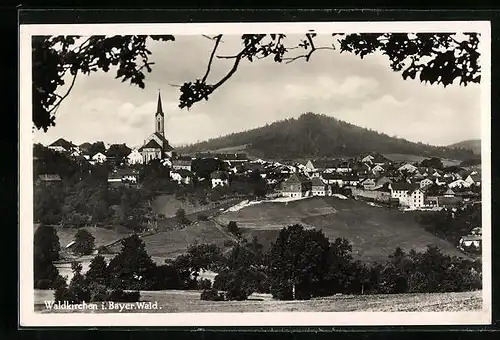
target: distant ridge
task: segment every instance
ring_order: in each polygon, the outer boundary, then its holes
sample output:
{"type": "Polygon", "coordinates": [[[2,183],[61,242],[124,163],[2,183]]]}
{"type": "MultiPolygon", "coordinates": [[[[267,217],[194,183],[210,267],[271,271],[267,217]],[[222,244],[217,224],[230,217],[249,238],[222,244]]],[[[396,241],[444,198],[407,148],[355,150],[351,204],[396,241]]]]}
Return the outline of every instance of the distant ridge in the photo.
{"type": "Polygon", "coordinates": [[[479,139],[473,139],[471,140],[467,140],[452,144],[447,147],[452,148],[461,148],[465,149],[470,150],[476,154],[479,155],[481,154],[481,140],[479,139]]]}
{"type": "Polygon", "coordinates": [[[459,148],[453,148],[433,146],[427,144],[410,142],[404,139],[391,137],[385,134],[351,124],[329,116],[311,113],[306,113],[298,117],[275,122],[262,127],[221,137],[179,148],[178,152],[189,153],[220,150],[222,149],[244,151],[253,156],[274,159],[300,159],[312,157],[357,156],[371,152],[378,152],[384,154],[409,154],[427,157],[436,157],[459,160],[467,159],[475,155],[472,151],[459,148]]]}

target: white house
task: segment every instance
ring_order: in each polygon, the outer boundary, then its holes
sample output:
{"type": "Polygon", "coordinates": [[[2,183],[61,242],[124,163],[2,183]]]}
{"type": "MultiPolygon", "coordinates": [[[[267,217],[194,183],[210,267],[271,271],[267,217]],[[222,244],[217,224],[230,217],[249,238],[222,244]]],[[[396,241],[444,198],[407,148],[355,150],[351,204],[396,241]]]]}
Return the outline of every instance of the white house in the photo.
{"type": "Polygon", "coordinates": [[[375,180],[371,178],[367,178],[361,183],[364,189],[367,190],[371,190],[375,189],[376,185],[376,181],[375,180]]]}
{"type": "Polygon", "coordinates": [[[411,164],[407,163],[398,168],[398,170],[402,172],[405,171],[411,173],[415,172],[417,169],[417,167],[411,164]]]}
{"type": "Polygon", "coordinates": [[[361,161],[365,163],[372,163],[373,159],[374,161],[374,156],[370,155],[365,156],[364,159],[363,157],[361,161]]]}
{"type": "Polygon", "coordinates": [[[422,208],[425,204],[425,193],[420,188],[416,188],[418,189],[413,190],[409,196],[409,197],[408,201],[410,208],[415,209],[422,208]]]}
{"type": "Polygon", "coordinates": [[[384,172],[386,170],[380,165],[375,165],[371,170],[373,174],[376,174],[384,172]]]}
{"type": "Polygon", "coordinates": [[[469,186],[472,185],[480,186],[481,184],[481,178],[480,174],[475,173],[477,174],[472,174],[468,176],[467,177],[465,180],[469,185],[469,186]]]}
{"type": "Polygon", "coordinates": [[[443,195],[445,197],[455,197],[455,192],[450,188],[449,187],[443,195]]]}
{"type": "Polygon", "coordinates": [[[459,244],[460,248],[473,246],[477,248],[481,247],[481,244],[482,236],[478,235],[466,235],[468,236],[464,236],[460,239],[459,244]]]}
{"type": "Polygon", "coordinates": [[[215,171],[211,173],[211,180],[212,188],[214,188],[218,186],[228,186],[229,184],[229,176],[227,172],[223,171],[215,171]]]}
{"type": "Polygon", "coordinates": [[[465,188],[470,187],[470,185],[467,181],[463,180],[459,179],[461,180],[456,180],[448,184],[448,187],[451,188],[465,188]]]}
{"type": "Polygon", "coordinates": [[[99,152],[92,156],[92,161],[99,163],[104,163],[106,160],[106,156],[103,154],[99,152]]]}
{"type": "Polygon", "coordinates": [[[423,188],[428,186],[434,184],[434,183],[431,179],[427,178],[420,181],[420,188],[423,188]]]}
{"type": "Polygon", "coordinates": [[[131,151],[131,152],[127,157],[127,162],[130,164],[142,164],[143,162],[143,157],[140,152],[136,149],[135,149],[131,151]]]}
{"type": "Polygon", "coordinates": [[[398,199],[400,204],[402,205],[409,206],[410,204],[411,193],[412,193],[415,186],[413,184],[407,183],[390,183],[389,187],[391,191],[391,198],[396,199],[398,199]]]}
{"type": "MultiPolygon", "coordinates": [[[[172,160],[172,167],[174,170],[178,170],[183,169],[183,170],[192,171],[192,159],[190,158],[183,158],[181,159],[176,159],[172,160]]],[[[227,162],[230,163],[227,165],[231,166],[231,163],[227,162]]]]}
{"type": "Polygon", "coordinates": [[[187,184],[191,183],[193,177],[194,177],[192,173],[189,171],[184,169],[180,169],[178,170],[174,170],[170,172],[170,175],[171,179],[178,182],[178,184],[187,184]]]}
{"type": "Polygon", "coordinates": [[[316,177],[312,179],[312,195],[315,196],[325,196],[329,194],[328,185],[325,184],[320,178],[316,177]]]}

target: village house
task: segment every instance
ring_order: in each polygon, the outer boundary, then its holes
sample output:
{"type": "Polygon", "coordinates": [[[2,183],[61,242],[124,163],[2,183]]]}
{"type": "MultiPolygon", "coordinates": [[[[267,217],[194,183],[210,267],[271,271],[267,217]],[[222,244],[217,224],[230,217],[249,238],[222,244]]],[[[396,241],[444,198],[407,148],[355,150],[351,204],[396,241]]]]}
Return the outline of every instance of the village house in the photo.
{"type": "Polygon", "coordinates": [[[247,154],[243,153],[219,153],[214,155],[214,157],[223,161],[227,161],[228,162],[232,165],[242,164],[245,163],[249,161],[247,154]]]}
{"type": "Polygon", "coordinates": [[[172,169],[177,170],[184,169],[182,170],[192,171],[192,159],[189,157],[180,157],[176,159],[173,159],[172,162],[172,169]]]}
{"type": "Polygon", "coordinates": [[[425,194],[423,190],[418,187],[412,191],[409,197],[408,204],[411,209],[417,209],[421,208],[425,206],[425,194]]]}
{"type": "Polygon", "coordinates": [[[413,173],[417,171],[417,167],[413,165],[408,163],[404,163],[404,164],[398,167],[398,171],[403,172],[413,173]]]}
{"type": "Polygon", "coordinates": [[[378,175],[386,171],[385,170],[381,165],[375,165],[371,170],[371,171],[374,175],[378,175]]]}
{"type": "Polygon", "coordinates": [[[480,186],[481,184],[481,175],[477,173],[473,174],[471,174],[466,177],[465,182],[467,182],[469,186],[475,185],[476,186],[480,186]]]}
{"type": "Polygon", "coordinates": [[[465,181],[466,180],[458,179],[460,180],[456,180],[448,184],[448,187],[453,189],[456,188],[466,188],[470,187],[470,186],[469,182],[465,181]]]}
{"type": "Polygon", "coordinates": [[[382,176],[377,180],[376,185],[377,187],[382,186],[386,184],[394,183],[393,182],[393,180],[392,180],[386,176],[382,176]]]}
{"type": "Polygon", "coordinates": [[[326,159],[320,159],[316,160],[313,160],[315,161],[309,160],[305,165],[305,171],[310,172],[335,172],[338,167],[340,162],[336,160],[326,159]]]}
{"type": "Polygon", "coordinates": [[[48,148],[54,151],[59,152],[69,152],[73,151],[76,147],[73,143],[66,140],[62,138],[60,138],[48,146],[48,148]]]}
{"type": "Polygon", "coordinates": [[[89,154],[90,150],[92,146],[92,144],[87,142],[84,142],[78,146],[78,148],[82,154],[89,154]]]}
{"type": "Polygon", "coordinates": [[[140,152],[136,149],[133,149],[127,157],[127,163],[131,165],[138,164],[142,164],[143,162],[143,157],[140,152]]]}
{"type": "Polygon", "coordinates": [[[178,170],[173,170],[170,172],[170,176],[172,180],[177,182],[179,184],[189,184],[193,181],[192,180],[194,177],[193,173],[185,169],[176,169],[178,170]]]}
{"type": "Polygon", "coordinates": [[[313,178],[311,182],[312,184],[312,195],[315,196],[327,196],[329,195],[328,191],[328,185],[325,184],[320,178],[316,177],[314,178],[313,178]]]}
{"type": "Polygon", "coordinates": [[[352,172],[352,166],[350,162],[348,161],[342,161],[336,169],[336,172],[343,173],[348,173],[352,172]]]}
{"type": "Polygon", "coordinates": [[[419,184],[421,188],[428,187],[429,185],[433,185],[434,183],[434,181],[428,178],[426,178],[422,180],[419,183],[419,184]]]}
{"type": "Polygon", "coordinates": [[[95,164],[95,163],[99,163],[101,164],[105,162],[107,158],[103,153],[97,152],[99,153],[97,153],[91,157],[91,161],[95,164]]]}
{"type": "Polygon", "coordinates": [[[455,192],[450,188],[449,188],[444,192],[443,196],[446,197],[455,197],[455,192]]]}
{"type": "Polygon", "coordinates": [[[482,248],[481,247],[482,241],[482,236],[480,235],[467,235],[460,238],[459,242],[459,246],[463,251],[465,247],[474,247],[478,249],[482,248]]]}
{"type": "Polygon", "coordinates": [[[228,186],[229,184],[229,176],[228,172],[219,170],[211,173],[210,177],[211,181],[212,187],[213,188],[220,186],[228,186]]]}
{"type": "Polygon", "coordinates": [[[340,187],[344,186],[343,185],[343,182],[344,176],[340,175],[341,174],[331,173],[326,172],[322,174],[321,173],[320,180],[321,178],[323,182],[330,185],[336,185],[340,187]]]}
{"type": "Polygon", "coordinates": [[[342,179],[342,185],[345,186],[358,186],[360,181],[359,177],[358,176],[350,175],[344,175],[342,179]]]}
{"type": "Polygon", "coordinates": [[[399,201],[400,205],[407,206],[411,205],[410,204],[410,200],[411,194],[416,187],[414,184],[406,183],[392,183],[388,185],[391,192],[391,198],[400,200],[399,201]]]}
{"type": "Polygon", "coordinates": [[[362,162],[367,163],[372,163],[373,159],[374,161],[374,156],[372,155],[368,155],[361,159],[362,162]]]}
{"type": "Polygon", "coordinates": [[[309,191],[311,191],[312,187],[312,182],[307,177],[297,174],[292,174],[289,178],[282,183],[281,188],[281,192],[282,196],[286,197],[295,198],[307,196],[309,191]]]}
{"type": "Polygon", "coordinates": [[[40,174],[37,179],[35,183],[37,186],[42,185],[49,186],[62,183],[62,181],[61,177],[57,174],[40,174]]]}
{"type": "Polygon", "coordinates": [[[138,177],[137,173],[130,169],[118,169],[113,171],[108,174],[108,182],[109,184],[117,186],[125,184],[137,184],[138,178],[138,177]]]}
{"type": "Polygon", "coordinates": [[[374,178],[366,178],[365,180],[361,182],[362,187],[363,185],[364,190],[374,190],[376,186],[376,182],[374,178]]]}

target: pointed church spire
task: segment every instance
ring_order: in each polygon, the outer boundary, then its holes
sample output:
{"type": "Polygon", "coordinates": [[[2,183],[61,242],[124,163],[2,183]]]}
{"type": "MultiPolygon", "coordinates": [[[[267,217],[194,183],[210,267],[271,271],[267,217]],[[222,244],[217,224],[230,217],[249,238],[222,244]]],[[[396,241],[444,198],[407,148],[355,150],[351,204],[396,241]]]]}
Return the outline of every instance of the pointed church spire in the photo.
{"type": "Polygon", "coordinates": [[[158,97],[157,110],[156,114],[158,115],[159,113],[162,117],[164,115],[162,109],[162,104],[161,99],[160,90],[158,90],[158,97]]]}

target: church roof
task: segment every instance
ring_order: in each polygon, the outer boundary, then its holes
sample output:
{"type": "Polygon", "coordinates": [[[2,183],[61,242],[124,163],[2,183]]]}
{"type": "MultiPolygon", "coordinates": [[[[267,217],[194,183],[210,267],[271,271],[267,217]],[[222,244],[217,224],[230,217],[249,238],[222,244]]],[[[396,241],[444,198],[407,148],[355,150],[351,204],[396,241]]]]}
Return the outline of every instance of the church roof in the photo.
{"type": "Polygon", "coordinates": [[[169,142],[165,138],[163,135],[158,132],[153,133],[161,140],[162,140],[163,144],[163,148],[164,152],[168,152],[174,150],[174,148],[170,146],[169,142]]]}
{"type": "Polygon", "coordinates": [[[139,150],[140,151],[141,151],[145,148],[148,148],[161,149],[161,146],[153,139],[151,139],[148,143],[142,146],[139,150]]]}
{"type": "Polygon", "coordinates": [[[157,110],[156,115],[160,114],[163,118],[164,114],[162,110],[162,105],[160,91],[158,94],[157,110]]]}

